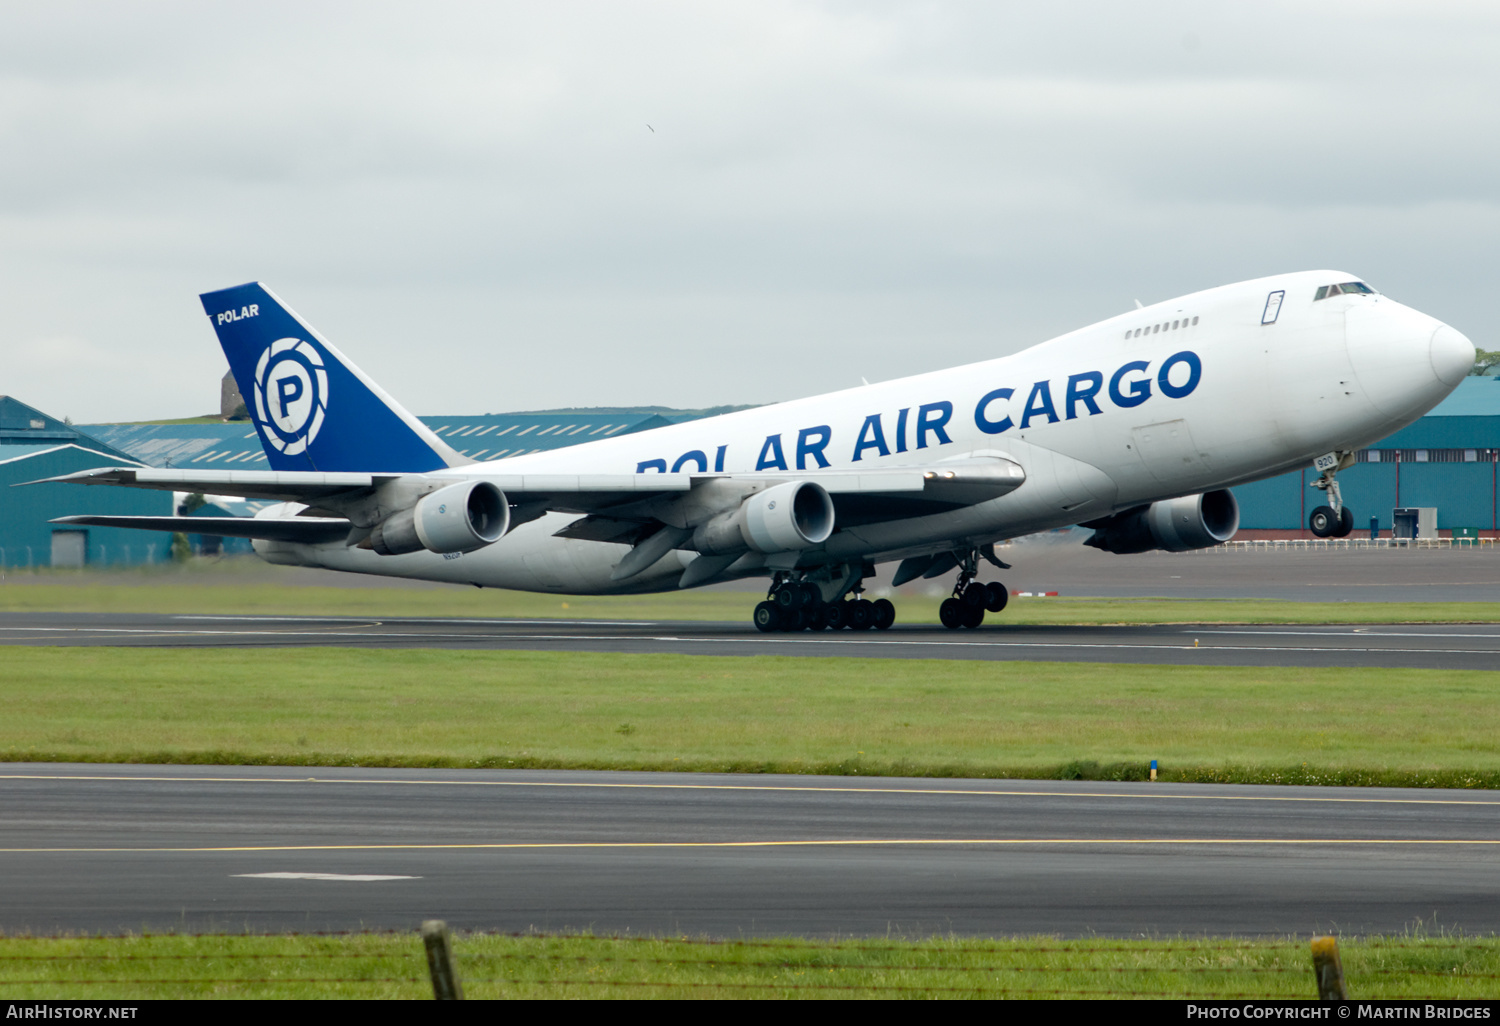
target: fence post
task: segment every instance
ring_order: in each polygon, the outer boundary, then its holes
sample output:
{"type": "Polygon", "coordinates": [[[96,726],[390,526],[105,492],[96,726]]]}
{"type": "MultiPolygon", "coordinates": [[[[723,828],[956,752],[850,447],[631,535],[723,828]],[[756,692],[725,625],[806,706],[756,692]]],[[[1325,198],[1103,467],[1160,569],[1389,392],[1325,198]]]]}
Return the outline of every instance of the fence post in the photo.
{"type": "Polygon", "coordinates": [[[1311,948],[1319,1001],[1342,1001],[1348,999],[1336,938],[1332,936],[1319,936],[1312,938],[1311,948]]]}
{"type": "Polygon", "coordinates": [[[421,934],[425,947],[434,993],[434,1000],[462,1000],[463,996],[460,982],[453,966],[450,935],[444,921],[430,920],[422,923],[421,934]]]}

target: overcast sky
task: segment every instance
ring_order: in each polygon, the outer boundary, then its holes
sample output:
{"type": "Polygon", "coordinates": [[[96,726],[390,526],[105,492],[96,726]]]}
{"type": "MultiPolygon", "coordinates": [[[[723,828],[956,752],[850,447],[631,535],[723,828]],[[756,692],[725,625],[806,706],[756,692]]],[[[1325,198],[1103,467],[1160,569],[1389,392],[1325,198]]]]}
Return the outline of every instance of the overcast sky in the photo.
{"type": "Polygon", "coordinates": [[[1143,303],[1277,271],[1336,266],[1452,324],[1489,349],[1500,247],[1500,6],[1492,3],[868,3],[698,2],[369,3],[24,3],[0,2],[0,391],[77,422],[195,415],[214,410],[224,362],[196,294],[259,278],[417,414],[477,413],[571,405],[701,405],[776,401],[1004,354],[1143,303]]]}

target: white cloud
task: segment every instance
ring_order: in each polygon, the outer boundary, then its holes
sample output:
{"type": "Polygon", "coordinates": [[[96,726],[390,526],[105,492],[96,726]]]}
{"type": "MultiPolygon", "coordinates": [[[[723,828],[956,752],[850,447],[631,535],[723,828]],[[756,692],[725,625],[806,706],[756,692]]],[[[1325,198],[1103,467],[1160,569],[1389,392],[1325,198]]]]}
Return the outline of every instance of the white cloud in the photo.
{"type": "Polygon", "coordinates": [[[1483,305],[1495,252],[1500,14],[1484,4],[813,4],[809,3],[279,4],[122,3],[29,5],[8,13],[0,64],[0,389],[80,419],[188,414],[212,408],[222,364],[195,293],[255,278],[267,281],[417,412],[478,411],[579,403],[705,403],[772,400],[994,355],[1150,300],[1285,268],[1343,265],[1484,340],[1483,305]],[[41,338],[92,339],[65,376],[47,369],[41,338]]]}

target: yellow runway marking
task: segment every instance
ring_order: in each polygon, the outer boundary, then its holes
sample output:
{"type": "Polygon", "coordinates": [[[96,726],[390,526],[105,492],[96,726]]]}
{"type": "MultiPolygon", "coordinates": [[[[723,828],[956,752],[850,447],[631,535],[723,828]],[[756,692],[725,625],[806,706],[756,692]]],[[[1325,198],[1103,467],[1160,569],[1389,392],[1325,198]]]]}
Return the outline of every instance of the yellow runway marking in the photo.
{"type": "Polygon", "coordinates": [[[354,851],[452,851],[461,850],[732,849],[820,847],[969,846],[1001,846],[1010,847],[1060,845],[1079,846],[1093,845],[1124,846],[1170,845],[1261,846],[1275,845],[1450,846],[1465,845],[1500,846],[1500,839],[1290,838],[900,838],[896,839],[817,839],[774,841],[662,842],[482,842],[439,844],[418,843],[180,847],[62,847],[0,848],[0,854],[39,853],[208,853],[354,851]]]}
{"type": "Polygon", "coordinates": [[[487,787],[649,790],[842,793],[861,794],[903,794],[945,796],[966,796],[1079,798],[1302,803],[1500,806],[1500,799],[1466,799],[1364,798],[1359,797],[1195,794],[1135,792],[1128,793],[1055,791],[794,785],[666,783],[611,783],[607,782],[379,779],[326,777],[275,777],[147,776],[63,774],[0,774],[0,780],[127,782],[302,784],[487,787]]]}

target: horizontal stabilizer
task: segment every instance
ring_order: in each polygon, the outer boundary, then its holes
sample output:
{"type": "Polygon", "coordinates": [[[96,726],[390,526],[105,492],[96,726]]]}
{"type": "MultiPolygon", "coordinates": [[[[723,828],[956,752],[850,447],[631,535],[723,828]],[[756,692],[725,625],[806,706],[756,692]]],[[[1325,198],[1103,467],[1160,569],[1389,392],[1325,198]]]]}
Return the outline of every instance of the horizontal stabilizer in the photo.
{"type": "Polygon", "coordinates": [[[74,515],[50,520],[53,524],[123,528],[312,544],[344,540],[349,534],[351,523],[341,518],[315,518],[307,517],[271,518],[231,517],[74,515]]]}

